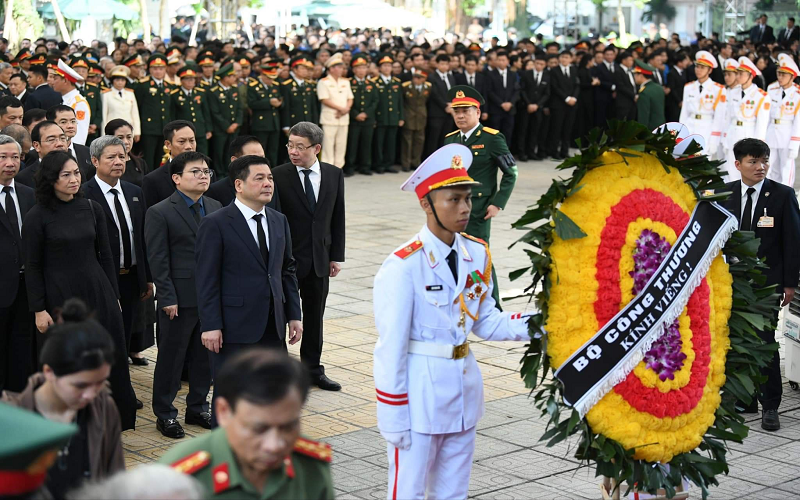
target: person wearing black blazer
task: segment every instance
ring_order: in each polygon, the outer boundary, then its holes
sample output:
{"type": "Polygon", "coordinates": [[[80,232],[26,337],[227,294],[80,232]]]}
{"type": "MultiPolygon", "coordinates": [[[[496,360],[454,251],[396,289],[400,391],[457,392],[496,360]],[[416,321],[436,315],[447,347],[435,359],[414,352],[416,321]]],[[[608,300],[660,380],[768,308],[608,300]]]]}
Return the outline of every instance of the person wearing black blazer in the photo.
{"type": "Polygon", "coordinates": [[[632,67],[633,69],[633,56],[628,52],[623,52],[619,58],[619,63],[618,67],[620,71],[616,71],[614,75],[616,97],[615,102],[614,118],[621,120],[636,120],[637,116],[637,109],[636,102],[638,93],[638,89],[633,78],[632,67]]]}
{"type": "Polygon", "coordinates": [[[478,71],[479,60],[476,56],[470,55],[465,58],[464,68],[465,72],[456,74],[456,83],[460,85],[468,85],[476,89],[484,98],[484,100],[488,100],[486,75],[483,73],[478,71]]]}
{"type": "Polygon", "coordinates": [[[80,170],[82,174],[82,184],[84,184],[91,180],[96,174],[96,168],[92,162],[90,151],[89,147],[71,142],[68,146],[69,151],[77,161],[80,170]]]}
{"type": "Polygon", "coordinates": [[[189,388],[186,398],[185,423],[210,428],[210,414],[207,398],[211,382],[211,372],[208,353],[201,341],[201,326],[198,308],[195,275],[195,243],[198,230],[203,218],[223,208],[219,202],[204,195],[210,183],[210,159],[201,153],[190,151],[177,156],[169,165],[177,190],[168,198],[154,205],[146,214],[144,234],[148,260],[159,297],[159,337],[158,354],[153,381],[153,411],[157,419],[156,428],[167,437],[179,439],[186,434],[177,419],[178,411],[173,403],[181,384],[181,370],[186,360],[189,388]]]}
{"type": "Polygon", "coordinates": [[[509,147],[513,143],[514,122],[516,110],[516,104],[519,99],[520,91],[515,72],[510,71],[508,67],[509,59],[506,51],[498,51],[495,59],[496,69],[487,73],[488,115],[488,123],[490,127],[499,130],[504,136],[509,147]]]}
{"type": "Polygon", "coordinates": [[[550,98],[550,74],[545,70],[546,60],[542,54],[534,60],[534,69],[523,72],[521,94],[524,110],[518,118],[522,123],[520,130],[521,136],[519,141],[521,161],[526,156],[533,160],[542,160],[546,154],[544,145],[539,143],[539,139],[544,110],[550,98]]]}
{"type": "Polygon", "coordinates": [[[80,148],[73,150],[69,148],[69,141],[60,126],[52,121],[46,120],[36,125],[32,131],[31,136],[32,144],[38,154],[38,158],[19,172],[15,178],[18,183],[34,188],[35,184],[34,178],[40,167],[42,158],[52,151],[58,150],[67,151],[77,160],[81,174],[81,182],[85,183],[94,176],[95,169],[90,160],[87,166],[86,159],[88,148],[81,146],[81,157],[76,157],[76,153],[80,148]]]}
{"type": "MultiPolygon", "coordinates": [[[[260,141],[254,136],[238,136],[231,144],[231,162],[243,156],[252,155],[265,157],[264,148],[260,141]]],[[[235,198],[236,193],[233,179],[226,177],[211,184],[205,194],[206,197],[210,197],[219,202],[224,206],[229,205],[235,198]]],[[[281,213],[280,199],[277,190],[277,186],[273,186],[273,195],[270,201],[266,206],[281,213]]],[[[270,169],[274,166],[270,164],[270,169]]]]}
{"type": "Polygon", "coordinates": [[[47,110],[56,105],[62,104],[62,96],[47,84],[48,72],[45,65],[34,65],[29,69],[28,83],[33,90],[29,94],[24,105],[24,110],[27,111],[31,109],[40,109],[47,110]]]}
{"type": "Polygon", "coordinates": [[[774,31],[772,27],[767,25],[768,16],[766,14],[762,14],[759,19],[757,24],[752,27],[749,34],[749,37],[753,44],[764,43],[771,43],[775,41],[774,31]]]}
{"type": "MultiPolygon", "coordinates": [[[[794,190],[789,187],[767,179],[769,148],[764,141],[749,138],[738,141],[733,147],[736,168],[740,171],[742,179],[726,184],[723,191],[732,193],[729,198],[721,204],[738,217],[741,231],[753,231],[760,241],[758,257],[764,259],[769,269],[764,272],[766,278],[764,286],[777,285],[776,292],[784,297],[780,305],[784,307],[792,301],[800,272],[800,258],[796,250],[800,244],[800,211],[794,190]]],[[[762,375],[767,376],[767,382],[761,385],[759,398],[762,408],[762,426],[765,430],[774,431],[780,428],[778,412],[782,394],[782,386],[779,355],[777,349],[768,367],[762,370],[762,375]]],[[[771,330],[757,332],[766,343],[775,342],[775,332],[771,330]]],[[[754,412],[758,411],[755,399],[750,408],[744,410],[754,412]]]]}
{"type": "MultiPolygon", "coordinates": [[[[211,355],[212,379],[216,376],[226,359],[252,346],[268,347],[286,350],[287,322],[289,343],[294,344],[302,338],[301,310],[295,261],[292,250],[292,240],[288,221],[284,215],[265,207],[272,194],[273,177],[265,157],[245,156],[231,163],[228,173],[235,183],[237,193],[235,202],[206,216],[198,229],[195,247],[195,276],[198,308],[202,332],[201,341],[211,355]]],[[[216,416],[212,413],[212,427],[216,427],[216,416]]]]}
{"type": "Polygon", "coordinates": [[[562,160],[568,156],[568,149],[570,145],[573,125],[576,113],[576,107],[580,91],[577,68],[571,65],[573,56],[570,52],[565,50],[559,54],[559,65],[550,70],[551,80],[551,96],[550,101],[551,121],[549,141],[550,145],[550,154],[553,159],[562,160]]]}
{"type": "Polygon", "coordinates": [[[443,145],[445,136],[451,131],[454,126],[450,104],[447,95],[449,89],[456,84],[455,78],[448,73],[449,69],[450,57],[445,54],[439,54],[435,59],[437,69],[428,75],[428,80],[431,84],[430,96],[427,103],[428,112],[427,117],[425,144],[423,151],[423,159],[443,145]]]}
{"type": "Polygon", "coordinates": [[[665,100],[665,117],[668,122],[678,121],[683,100],[684,88],[687,82],[686,78],[685,69],[691,62],[688,54],[684,51],[679,51],[675,56],[675,61],[667,75],[667,82],[666,87],[670,90],[666,93],[665,100]]]}
{"type": "Polygon", "coordinates": [[[180,120],[175,120],[167,124],[163,130],[164,142],[167,149],[169,159],[162,165],[153,168],[151,172],[144,176],[142,183],[142,189],[148,204],[148,209],[157,203],[171,196],[175,189],[170,172],[169,165],[170,159],[186,151],[196,151],[195,128],[191,122],[180,120]]]}
{"type": "Polygon", "coordinates": [[[794,41],[800,40],[800,28],[795,25],[795,17],[790,17],[787,21],[787,26],[781,29],[779,32],[777,40],[780,45],[785,47],[789,47],[794,41]]]}
{"type": "Polygon", "coordinates": [[[616,52],[615,48],[610,45],[604,49],[603,56],[603,61],[595,66],[592,71],[593,75],[597,77],[600,81],[600,85],[594,89],[595,99],[594,125],[604,128],[606,128],[608,119],[614,118],[614,105],[616,88],[615,77],[616,73],[621,70],[615,62],[616,52]]]}
{"type": "Polygon", "coordinates": [[[144,225],[146,205],[142,190],[137,185],[120,180],[125,168],[127,155],[122,140],[114,136],[106,135],[94,140],[92,144],[92,161],[97,170],[97,176],[82,186],[84,196],[99,203],[105,213],[112,256],[119,273],[118,282],[125,334],[126,344],[134,362],[141,365],[148,364],[143,358],[132,355],[143,351],[154,344],[151,330],[147,334],[145,327],[145,301],[154,294],[153,284],[144,244],[144,225]]]}
{"type": "Polygon", "coordinates": [[[293,147],[289,150],[290,162],[274,169],[275,182],[279,189],[281,204],[287,216],[291,231],[292,245],[297,263],[297,274],[303,309],[303,340],[300,352],[301,360],[309,370],[313,384],[325,390],[340,390],[341,386],[327,377],[320,362],[323,344],[323,318],[329,287],[329,279],[337,276],[345,256],[345,203],[343,174],[341,169],[325,163],[318,162],[316,156],[320,151],[323,133],[317,125],[307,122],[300,122],[291,129],[288,143],[293,147]]]}
{"type": "Polygon", "coordinates": [[[14,181],[14,177],[19,169],[19,158],[13,158],[20,153],[19,145],[8,135],[0,135],[0,260],[3,264],[0,268],[0,313],[0,391],[5,390],[18,392],[24,389],[28,377],[37,371],[38,363],[37,348],[38,340],[35,333],[33,313],[29,312],[24,270],[25,250],[21,237],[21,229],[28,212],[35,204],[34,189],[14,181]]]}

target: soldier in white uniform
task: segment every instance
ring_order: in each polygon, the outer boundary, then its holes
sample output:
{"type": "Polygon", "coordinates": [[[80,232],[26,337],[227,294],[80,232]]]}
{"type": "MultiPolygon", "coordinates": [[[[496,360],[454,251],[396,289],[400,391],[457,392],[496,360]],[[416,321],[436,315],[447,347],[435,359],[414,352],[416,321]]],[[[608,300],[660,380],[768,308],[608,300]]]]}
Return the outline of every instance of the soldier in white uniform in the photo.
{"type": "Polygon", "coordinates": [[[770,111],[770,117],[767,132],[767,142],[770,147],[770,167],[767,177],[775,181],[793,188],[795,177],[795,165],[800,145],[800,118],[797,113],[800,106],[800,86],[792,82],[800,73],[796,64],[790,57],[779,57],[780,66],[777,71],[778,86],[769,90],[769,97],[771,102],[770,111]]]}
{"type": "MultiPolygon", "coordinates": [[[[724,61],[723,74],[725,85],[725,90],[726,101],[723,106],[727,108],[730,103],[738,100],[741,94],[741,88],[737,79],[739,63],[737,59],[729,58],[724,61]]],[[[725,145],[720,141],[718,149],[712,158],[725,160],[727,155],[727,150],[725,145]]]]}
{"type": "Polygon", "coordinates": [[[706,51],[700,50],[695,57],[695,71],[697,80],[685,84],[683,102],[680,115],[679,122],[684,124],[691,131],[704,137],[706,146],[705,153],[711,155],[715,153],[720,143],[726,98],[724,87],[710,79],[712,69],[717,68],[719,64],[716,57],[706,51]]]}
{"type": "Polygon", "coordinates": [[[49,65],[48,83],[51,87],[62,95],[62,103],[71,107],[75,112],[78,124],[76,136],[72,139],[73,143],[85,145],[91,121],[91,113],[89,103],[80,93],[76,87],[76,82],[83,81],[83,78],[63,61],[59,59],[57,65],[49,65]]]}
{"type": "Polygon", "coordinates": [[[439,149],[423,162],[401,188],[416,193],[428,220],[418,234],[385,260],[374,281],[374,312],[379,338],[374,350],[374,378],[376,386],[378,427],[387,444],[389,468],[388,499],[454,499],[467,497],[475,440],[475,427],[484,412],[482,376],[466,339],[470,332],[485,340],[529,340],[527,315],[498,311],[492,296],[491,257],[487,243],[461,233],[468,223],[471,209],[471,186],[478,184],[466,173],[472,161],[471,150],[460,144],[450,144],[439,149]]]}
{"type": "Polygon", "coordinates": [[[756,86],[752,80],[762,73],[748,57],[739,57],[739,67],[737,71],[737,80],[740,86],[739,93],[727,103],[727,110],[725,120],[726,125],[722,141],[726,151],[726,162],[724,167],[728,174],[724,176],[725,183],[741,179],[741,174],[735,166],[735,158],[733,152],[733,147],[735,143],[744,138],[754,138],[764,141],[766,137],[767,126],[769,118],[770,101],[767,93],[756,86]]]}

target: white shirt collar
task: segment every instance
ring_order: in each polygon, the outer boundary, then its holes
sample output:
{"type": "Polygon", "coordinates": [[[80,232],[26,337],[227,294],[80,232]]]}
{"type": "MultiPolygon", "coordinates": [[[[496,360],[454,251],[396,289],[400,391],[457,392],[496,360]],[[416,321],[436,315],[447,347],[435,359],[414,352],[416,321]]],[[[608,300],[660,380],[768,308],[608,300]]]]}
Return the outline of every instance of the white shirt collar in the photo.
{"type": "Polygon", "coordinates": [[[248,221],[253,218],[254,215],[258,214],[262,214],[266,217],[265,209],[263,206],[259,212],[253,210],[240,201],[236,198],[234,203],[243,215],[246,221],[248,221]]]}
{"type": "MultiPolygon", "coordinates": [[[[15,179],[13,178],[12,177],[11,182],[8,186],[9,187],[13,190],[11,191],[15,191],[15,179]]],[[[0,185],[0,192],[2,192],[2,190],[5,186],[0,185]]]]}
{"type": "Polygon", "coordinates": [[[456,234],[452,245],[448,245],[433,234],[426,223],[420,231],[420,239],[424,241],[425,244],[429,244],[433,246],[441,262],[445,260],[452,250],[457,249],[458,238],[458,234],[456,234]]]}
{"type": "Polygon", "coordinates": [[[78,95],[80,95],[80,93],[77,88],[74,89],[65,94],[63,94],[63,99],[67,99],[68,100],[73,98],[78,95]]]}
{"type": "Polygon", "coordinates": [[[164,79],[160,80],[159,80],[153,77],[153,81],[158,85],[164,84],[163,83],[164,79]]]}
{"type": "MultiPolygon", "coordinates": [[[[310,168],[311,171],[315,173],[320,174],[320,165],[318,159],[310,168]]],[[[295,166],[299,174],[301,172],[306,169],[305,168],[300,166],[295,166]]]]}
{"type": "Polygon", "coordinates": [[[440,77],[441,78],[445,78],[447,77],[447,73],[444,73],[440,72],[437,68],[436,72],[440,77]]]}
{"type": "Polygon", "coordinates": [[[27,90],[28,89],[24,89],[22,93],[17,96],[14,96],[18,99],[21,100],[22,98],[25,94],[27,90]]]}
{"type": "Polygon", "coordinates": [[[301,84],[305,83],[303,79],[298,78],[296,74],[294,72],[290,72],[291,77],[299,84],[301,84]]]}
{"type": "Polygon", "coordinates": [[[99,176],[94,176],[102,192],[106,195],[112,189],[117,189],[118,192],[122,193],[121,186],[118,178],[116,185],[112,186],[102,180],[99,176]]]}
{"type": "Polygon", "coordinates": [[[471,136],[480,125],[480,123],[479,122],[476,126],[471,129],[466,133],[462,134],[465,136],[465,140],[470,138],[471,136]]]}
{"type": "Polygon", "coordinates": [[[386,83],[389,83],[393,77],[389,76],[388,77],[382,74],[380,74],[381,79],[386,83]]]}

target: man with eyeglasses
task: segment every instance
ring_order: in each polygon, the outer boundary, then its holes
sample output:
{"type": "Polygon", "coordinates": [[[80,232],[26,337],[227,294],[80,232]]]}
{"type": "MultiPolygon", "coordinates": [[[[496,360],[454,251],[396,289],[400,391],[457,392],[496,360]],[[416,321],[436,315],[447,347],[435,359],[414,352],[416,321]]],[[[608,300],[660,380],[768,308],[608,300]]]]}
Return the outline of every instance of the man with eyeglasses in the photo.
{"type": "Polygon", "coordinates": [[[166,161],[143,178],[142,188],[149,208],[161,201],[171,196],[175,188],[171,176],[169,165],[173,158],[186,151],[196,151],[195,127],[191,122],[183,120],[176,120],[168,123],[163,129],[164,147],[167,151],[166,161]]]}
{"type": "Polygon", "coordinates": [[[46,119],[54,122],[62,128],[67,139],[67,148],[76,160],[81,171],[82,175],[82,183],[88,182],[95,174],[95,168],[92,162],[89,147],[79,144],[74,141],[78,128],[78,123],[75,112],[71,107],[62,104],[53,107],[47,110],[46,119]]]}
{"type": "Polygon", "coordinates": [[[33,163],[27,166],[18,173],[15,178],[15,182],[34,188],[35,186],[34,177],[41,165],[41,159],[53,150],[67,151],[68,140],[64,132],[59,125],[52,121],[46,120],[36,125],[31,132],[32,145],[38,154],[38,159],[33,163]]]}
{"type": "Polygon", "coordinates": [[[181,370],[186,360],[189,386],[186,402],[185,424],[210,427],[210,416],[207,398],[211,381],[211,371],[208,353],[201,341],[201,329],[195,285],[195,242],[198,229],[204,217],[223,207],[219,202],[204,195],[213,180],[213,172],[209,167],[210,159],[202,153],[188,150],[174,158],[168,167],[176,190],[170,197],[154,205],[147,213],[145,221],[145,240],[151,271],[159,293],[159,347],[153,382],[153,411],[157,419],[156,427],[164,436],[177,439],[186,435],[178,419],[178,411],[173,403],[181,384],[181,370]]]}
{"type": "MultiPolygon", "coordinates": [[[[96,176],[82,186],[84,196],[99,203],[105,212],[112,255],[119,272],[118,285],[127,347],[129,352],[140,352],[153,345],[152,329],[145,329],[145,301],[153,295],[153,284],[149,267],[144,251],[143,234],[146,207],[142,190],[134,184],[121,180],[125,168],[127,155],[122,140],[114,136],[106,135],[94,140],[91,145],[92,162],[97,171],[96,176]]],[[[137,399],[137,408],[143,408],[141,402],[137,399]]]]}

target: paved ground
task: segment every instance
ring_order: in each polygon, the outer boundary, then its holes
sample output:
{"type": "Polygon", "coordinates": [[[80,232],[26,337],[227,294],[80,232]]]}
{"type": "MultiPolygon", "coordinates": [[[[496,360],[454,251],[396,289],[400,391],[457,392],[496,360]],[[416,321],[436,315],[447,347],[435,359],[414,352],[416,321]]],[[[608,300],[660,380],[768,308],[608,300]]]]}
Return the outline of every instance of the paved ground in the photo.
{"type": "MultiPolygon", "coordinates": [[[[388,174],[370,177],[358,176],[347,180],[347,260],[339,277],[332,280],[325,325],[325,350],[322,357],[328,376],[344,385],[341,393],[312,392],[303,417],[303,434],[334,445],[334,483],[340,498],[385,498],[387,482],[385,444],[377,431],[372,373],[372,350],[377,337],[372,314],[372,285],[374,276],[385,257],[419,230],[424,220],[414,195],[398,191],[405,176],[388,174]]],[[[537,441],[544,427],[516,372],[523,348],[521,343],[488,343],[473,337],[472,349],[485,379],[487,413],[479,425],[469,494],[474,498],[523,499],[601,498],[594,471],[578,465],[566,446],[547,448],[537,441]]],[[[713,491],[712,498],[747,498],[770,499],[800,498],[800,393],[784,385],[784,400],[781,410],[782,430],[774,433],[762,432],[757,419],[745,444],[731,446],[731,477],[721,479],[721,486],[713,491]]],[[[556,162],[530,162],[520,166],[520,176],[509,206],[494,222],[492,239],[494,260],[504,294],[512,295],[525,284],[508,282],[508,272],[526,265],[526,257],[520,248],[507,248],[520,234],[509,227],[550,184],[556,162]]],[[[124,432],[123,439],[128,467],[157,459],[174,443],[157,432],[150,405],[155,348],[145,352],[151,362],[149,367],[132,367],[132,376],[137,394],[146,407],[138,413],[137,430],[124,432]]],[[[506,303],[506,310],[524,310],[527,306],[525,298],[506,303]]],[[[186,425],[187,438],[199,434],[203,429],[186,425]]],[[[176,405],[182,413],[185,384],[176,405]]]]}

